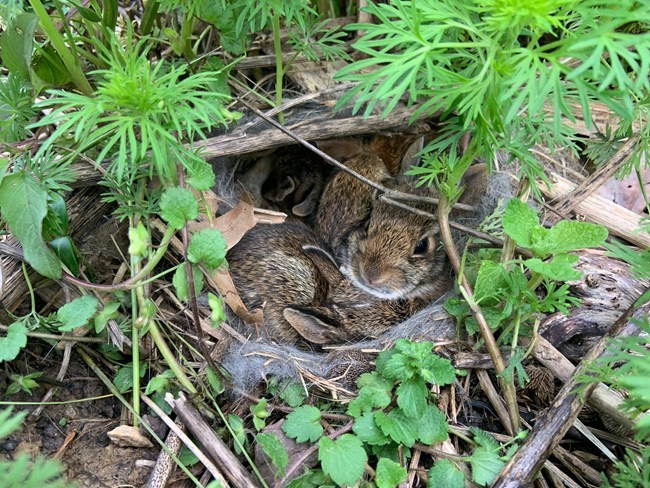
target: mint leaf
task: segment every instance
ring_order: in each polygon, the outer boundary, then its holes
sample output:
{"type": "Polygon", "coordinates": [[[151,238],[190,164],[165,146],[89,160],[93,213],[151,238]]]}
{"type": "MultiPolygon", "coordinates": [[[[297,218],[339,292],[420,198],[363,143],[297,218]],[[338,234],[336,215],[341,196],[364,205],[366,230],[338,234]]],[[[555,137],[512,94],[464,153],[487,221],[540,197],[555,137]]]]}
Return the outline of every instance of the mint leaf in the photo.
{"type": "Polygon", "coordinates": [[[464,479],[464,475],[451,461],[444,459],[436,461],[428,473],[429,477],[427,484],[427,488],[437,488],[441,487],[450,488],[464,488],[465,484],[464,479]]]}
{"type": "Polygon", "coordinates": [[[63,324],[59,327],[60,331],[65,332],[70,331],[76,328],[86,325],[97,310],[99,303],[98,299],[90,295],[83,295],[66,304],[59,309],[56,315],[57,319],[63,324]]]}
{"type": "Polygon", "coordinates": [[[321,466],[324,472],[334,481],[340,485],[353,485],[361,478],[364,472],[364,466],[367,459],[367,455],[360,440],[355,435],[349,434],[343,434],[339,439],[333,441],[327,437],[321,437],[319,443],[318,458],[321,462],[321,466]]]}
{"type": "Polygon", "coordinates": [[[398,338],[393,349],[380,353],[376,361],[376,370],[385,377],[393,380],[406,381],[415,375],[419,375],[427,382],[440,385],[452,383],[455,377],[454,370],[449,360],[440,357],[432,352],[433,345],[430,341],[414,342],[398,338]]]}
{"type": "Polygon", "coordinates": [[[503,274],[507,272],[503,266],[499,263],[487,260],[483,260],[480,265],[475,283],[474,294],[474,299],[483,305],[487,304],[492,305],[499,301],[498,292],[507,285],[503,274]]]}
{"type": "Polygon", "coordinates": [[[569,221],[561,221],[549,230],[548,239],[551,252],[555,254],[565,252],[576,250],[601,246],[609,234],[605,227],[587,222],[569,221]]]}
{"type": "Polygon", "coordinates": [[[418,440],[419,440],[425,444],[429,445],[446,440],[448,437],[448,423],[444,414],[436,405],[427,404],[423,412],[419,422],[418,440]]]}
{"type": "Polygon", "coordinates": [[[419,418],[422,414],[426,406],[429,392],[424,381],[421,377],[415,377],[403,382],[402,382],[396,391],[397,397],[397,404],[408,417],[419,418]]]}
{"type": "Polygon", "coordinates": [[[11,361],[17,357],[21,349],[25,347],[27,343],[27,329],[22,322],[15,322],[8,326],[6,337],[0,337],[0,362],[5,361],[11,361]]]}
{"type": "Polygon", "coordinates": [[[419,420],[408,417],[398,408],[396,408],[387,413],[381,411],[375,412],[375,421],[383,433],[388,436],[394,441],[399,444],[403,444],[408,447],[412,447],[419,435],[419,420]]]}
{"type": "Polygon", "coordinates": [[[226,242],[221,232],[216,229],[207,228],[199,231],[193,235],[188,246],[188,259],[191,263],[196,264],[203,263],[208,269],[214,269],[220,266],[223,262],[226,256],[227,246],[226,242]]]}
{"type": "Polygon", "coordinates": [[[354,417],[359,417],[362,413],[370,411],[374,408],[382,409],[388,406],[391,401],[391,393],[393,386],[393,382],[381,376],[376,372],[362,374],[357,381],[357,385],[360,389],[356,398],[349,403],[347,413],[354,417]]]}
{"type": "Polygon", "coordinates": [[[478,445],[468,460],[472,468],[472,477],[473,481],[480,485],[487,485],[491,484],[502,469],[505,464],[501,459],[499,453],[500,445],[488,434],[476,428],[470,429],[475,435],[474,440],[478,445]]]}
{"type": "Polygon", "coordinates": [[[45,244],[42,235],[43,220],[47,214],[47,193],[33,176],[25,171],[20,172],[5,176],[0,184],[0,207],[3,219],[7,222],[13,234],[23,247],[25,260],[40,274],[49,278],[56,279],[61,278],[61,264],[55,253],[45,244]]]}
{"type": "Polygon", "coordinates": [[[287,416],[285,421],[282,426],[282,429],[288,437],[296,440],[296,442],[316,441],[323,435],[323,428],[320,423],[321,413],[318,408],[308,405],[304,405],[297,408],[287,416]]]}
{"type": "Polygon", "coordinates": [[[186,222],[196,219],[198,215],[198,201],[192,192],[186,188],[178,187],[171,187],[164,191],[160,199],[160,216],[172,227],[176,229],[180,229],[184,226],[186,222]]]}
{"type": "Polygon", "coordinates": [[[534,245],[544,234],[545,229],[539,224],[539,219],[535,211],[526,204],[515,198],[507,202],[504,214],[502,218],[502,222],[505,233],[521,246],[532,249],[534,245]]]}
{"type": "Polygon", "coordinates": [[[390,440],[381,430],[377,425],[375,421],[374,414],[370,412],[365,412],[364,414],[356,418],[353,427],[353,431],[365,444],[378,446],[388,444],[390,440]]]}
{"type": "Polygon", "coordinates": [[[550,261],[546,262],[536,258],[525,260],[524,264],[533,271],[541,274],[553,280],[560,281],[571,281],[581,279],[582,273],[572,267],[579,261],[579,257],[573,254],[556,254],[550,261]]]}
{"type": "Polygon", "coordinates": [[[267,433],[261,433],[256,435],[256,440],[264,452],[269,458],[273,464],[278,470],[281,475],[284,475],[288,462],[288,456],[286,451],[279,438],[275,434],[267,433]]]}
{"type": "MultiPolygon", "coordinates": [[[[177,298],[182,302],[188,302],[190,297],[187,275],[187,267],[181,264],[176,270],[172,279],[172,283],[176,291],[177,298]]],[[[192,273],[194,281],[195,296],[199,295],[204,285],[203,275],[201,271],[198,267],[193,265],[192,267],[193,271],[192,273]]]]}
{"type": "Polygon", "coordinates": [[[377,465],[376,472],[376,476],[375,480],[378,488],[392,488],[407,480],[407,473],[406,468],[395,462],[387,458],[380,458],[377,465]]]}

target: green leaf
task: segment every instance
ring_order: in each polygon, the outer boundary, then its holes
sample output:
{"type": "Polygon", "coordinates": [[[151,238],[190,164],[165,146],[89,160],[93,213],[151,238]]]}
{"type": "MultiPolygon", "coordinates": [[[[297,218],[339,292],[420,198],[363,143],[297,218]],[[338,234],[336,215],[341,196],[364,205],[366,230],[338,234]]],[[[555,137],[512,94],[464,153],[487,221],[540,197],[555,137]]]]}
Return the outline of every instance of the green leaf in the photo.
{"type": "Polygon", "coordinates": [[[132,256],[137,257],[146,257],[148,253],[150,236],[148,231],[141,220],[135,228],[130,227],[128,230],[128,235],[130,244],[127,252],[132,256]]]}
{"type": "Polygon", "coordinates": [[[86,325],[96,312],[100,301],[92,295],[83,295],[66,304],[59,309],[56,315],[58,320],[62,324],[59,328],[60,331],[67,332],[79,327],[86,325]]]}
{"type": "Polygon", "coordinates": [[[477,275],[474,291],[474,299],[481,304],[494,304],[495,301],[498,301],[498,292],[507,285],[503,275],[507,272],[502,264],[487,260],[482,260],[477,275]]]}
{"type": "Polygon", "coordinates": [[[381,411],[375,412],[375,421],[385,435],[389,436],[392,440],[399,444],[403,444],[408,447],[412,447],[419,435],[419,419],[414,419],[405,415],[398,407],[386,413],[381,411]]]}
{"type": "Polygon", "coordinates": [[[176,229],[180,229],[184,226],[186,222],[196,219],[198,216],[198,210],[199,208],[197,199],[191,191],[185,188],[179,187],[172,187],[166,189],[161,196],[160,203],[160,216],[172,227],[176,229]]]}
{"type": "Polygon", "coordinates": [[[448,423],[444,414],[436,405],[427,404],[420,419],[418,435],[417,439],[427,445],[431,445],[435,443],[445,441],[448,437],[448,423]]]}
{"type": "Polygon", "coordinates": [[[321,437],[319,443],[318,458],[321,462],[322,470],[334,481],[340,485],[353,485],[363,476],[365,463],[367,462],[367,455],[360,440],[355,435],[349,434],[343,434],[339,439],[333,441],[327,437],[321,437]]]}
{"type": "Polygon", "coordinates": [[[379,446],[387,444],[391,441],[390,438],[385,435],[377,425],[375,421],[374,414],[370,412],[366,412],[356,418],[353,427],[353,432],[366,444],[379,446]]]}
{"type": "Polygon", "coordinates": [[[433,344],[429,341],[413,342],[403,339],[397,339],[394,348],[379,354],[376,361],[376,370],[387,378],[400,381],[405,381],[416,375],[420,376],[427,382],[440,385],[448,384],[454,381],[455,373],[450,361],[437,355],[432,352],[433,344]]]}
{"type": "Polygon", "coordinates": [[[328,477],[322,470],[318,469],[319,470],[309,470],[304,474],[292,480],[287,484],[287,488],[334,488],[335,486],[328,477]]]}
{"type": "Polygon", "coordinates": [[[387,458],[380,458],[377,465],[376,472],[376,476],[375,480],[378,488],[392,488],[407,480],[407,473],[406,468],[395,462],[387,458]]]}
{"type": "Polygon", "coordinates": [[[33,64],[32,83],[36,92],[40,92],[44,87],[61,86],[65,85],[70,82],[72,78],[61,58],[54,48],[48,45],[41,49],[37,55],[33,64]]]}
{"type": "Polygon", "coordinates": [[[73,275],[78,276],[79,272],[79,267],[76,255],[76,249],[72,240],[68,235],[52,240],[49,244],[51,248],[66,267],[73,275]]]}
{"type": "Polygon", "coordinates": [[[428,473],[429,477],[427,484],[427,488],[437,488],[441,487],[450,488],[464,488],[465,484],[464,475],[451,461],[444,459],[440,459],[442,460],[436,461],[428,473]]]}
{"type": "Polygon", "coordinates": [[[297,408],[287,416],[285,421],[282,426],[282,429],[289,438],[293,438],[299,443],[308,441],[315,442],[323,435],[323,428],[320,422],[321,414],[318,408],[308,405],[304,405],[297,408]]]}
{"type": "Polygon", "coordinates": [[[32,175],[24,171],[5,176],[0,185],[0,209],[13,234],[22,245],[26,261],[41,275],[58,280],[61,276],[61,264],[53,251],[47,247],[42,237],[42,225],[47,212],[47,194],[32,175]]]}
{"type": "Polygon", "coordinates": [[[261,433],[256,435],[256,440],[264,452],[270,459],[273,464],[283,476],[288,462],[288,456],[286,451],[279,438],[275,434],[267,433],[261,433]]]}
{"type": "Polygon", "coordinates": [[[270,415],[266,408],[268,402],[266,398],[262,398],[258,403],[249,407],[251,412],[253,415],[253,422],[255,427],[258,431],[263,429],[266,425],[265,419],[270,415]]]}
{"type": "MultiPolygon", "coordinates": [[[[222,297],[215,295],[208,291],[208,304],[210,308],[211,312],[211,323],[213,327],[216,327],[223,322],[227,320],[227,317],[224,309],[222,297]]],[[[298,405],[289,405],[293,407],[298,405]]]]}
{"type": "MultiPolygon", "coordinates": [[[[120,393],[125,393],[133,387],[133,363],[128,363],[128,364],[120,368],[116,373],[113,379],[114,384],[120,393]]],[[[147,371],[146,365],[143,361],[139,366],[139,375],[142,379],[147,371]]]]}
{"type": "Polygon", "coordinates": [[[157,391],[162,391],[168,388],[170,384],[170,379],[175,378],[175,374],[172,370],[168,369],[157,375],[152,378],[149,381],[145,390],[145,395],[149,395],[157,391]]]}
{"type": "Polygon", "coordinates": [[[185,182],[191,187],[200,191],[207,191],[213,188],[215,184],[215,176],[214,171],[211,165],[204,161],[199,160],[192,163],[190,168],[188,168],[188,176],[185,182]]]}
{"type": "Polygon", "coordinates": [[[15,74],[21,74],[23,78],[28,79],[30,75],[30,68],[32,57],[35,30],[38,23],[38,16],[32,13],[22,13],[13,18],[8,24],[5,31],[0,39],[0,51],[4,66],[11,72],[15,74]]]}
{"type": "Polygon", "coordinates": [[[415,377],[403,382],[402,382],[396,391],[397,397],[397,403],[404,413],[409,417],[418,418],[422,415],[427,404],[427,399],[429,396],[429,392],[424,381],[421,377],[415,377]]]}
{"type": "Polygon", "coordinates": [[[12,361],[17,357],[21,349],[25,347],[27,343],[27,329],[22,322],[15,322],[8,326],[6,337],[0,337],[0,362],[5,361],[12,361]]]}
{"type": "Polygon", "coordinates": [[[279,395],[281,399],[293,408],[299,407],[304,401],[307,397],[307,392],[306,394],[305,388],[301,383],[297,382],[291,382],[283,387],[279,395]]]}
{"type": "Polygon", "coordinates": [[[502,220],[503,226],[505,233],[521,246],[527,248],[532,249],[538,240],[544,239],[547,232],[539,223],[539,219],[535,211],[526,204],[514,198],[508,201],[502,220]]]}
{"type": "MultiPolygon", "coordinates": [[[[187,267],[181,264],[176,270],[172,279],[172,283],[176,291],[177,298],[182,302],[188,302],[190,297],[189,289],[187,279],[187,267]]],[[[204,284],[203,275],[201,271],[197,266],[193,265],[193,270],[192,274],[194,279],[195,296],[198,296],[202,291],[204,284]]]]}
{"type": "Polygon", "coordinates": [[[94,319],[95,331],[98,334],[104,330],[109,320],[118,318],[119,314],[118,311],[121,303],[115,301],[111,301],[106,303],[101,311],[98,312],[94,319]]]}
{"type": "Polygon", "coordinates": [[[199,231],[192,236],[188,248],[188,260],[195,264],[203,263],[208,269],[214,269],[220,266],[223,262],[226,256],[227,246],[226,242],[221,232],[216,229],[207,228],[199,231]]]}
{"type": "Polygon", "coordinates": [[[471,429],[475,436],[474,440],[478,445],[468,460],[472,468],[472,480],[478,484],[485,486],[491,484],[502,469],[505,464],[500,458],[499,453],[500,445],[488,434],[478,429],[471,429]]]}
{"type": "Polygon", "coordinates": [[[13,408],[9,407],[2,410],[0,410],[0,440],[6,438],[13,432],[18,430],[22,422],[29,412],[25,411],[21,411],[12,416],[12,412],[13,408]]]}
{"type": "Polygon", "coordinates": [[[560,281],[571,281],[581,279],[582,273],[573,267],[579,260],[578,256],[571,254],[557,254],[549,261],[543,261],[540,259],[534,258],[524,261],[524,264],[533,271],[541,274],[553,280],[560,281]]]}
{"type": "Polygon", "coordinates": [[[604,226],[593,224],[587,222],[569,221],[564,220],[559,222],[549,230],[548,237],[548,245],[551,253],[556,254],[576,250],[601,246],[604,242],[608,235],[608,231],[604,226]]]}
{"type": "Polygon", "coordinates": [[[224,392],[225,388],[224,381],[221,375],[217,374],[212,368],[208,367],[206,370],[206,375],[210,386],[214,394],[218,395],[224,392]]]}
{"type": "Polygon", "coordinates": [[[384,408],[390,404],[391,400],[391,393],[393,386],[393,382],[381,376],[376,372],[362,374],[357,381],[357,384],[360,388],[356,398],[349,403],[347,413],[354,417],[359,417],[362,413],[367,412],[375,408],[384,408]]]}
{"type": "Polygon", "coordinates": [[[237,454],[243,453],[242,448],[244,448],[246,444],[246,432],[244,428],[244,424],[242,419],[238,416],[233,414],[228,414],[228,423],[233,432],[233,435],[237,442],[233,442],[234,447],[237,454]]]}

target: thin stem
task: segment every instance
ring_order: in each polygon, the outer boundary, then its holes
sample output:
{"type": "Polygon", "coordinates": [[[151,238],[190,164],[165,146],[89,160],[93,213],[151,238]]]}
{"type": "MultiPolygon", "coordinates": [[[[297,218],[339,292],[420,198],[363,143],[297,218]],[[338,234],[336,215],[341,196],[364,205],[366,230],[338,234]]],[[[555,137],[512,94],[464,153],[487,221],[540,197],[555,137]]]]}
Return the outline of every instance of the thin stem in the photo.
{"type": "Polygon", "coordinates": [[[151,335],[157,348],[178,380],[182,387],[186,389],[190,393],[194,394],[198,392],[177,361],[154,320],[150,320],[147,324],[151,335]]]}
{"type": "MultiPolygon", "coordinates": [[[[282,48],[281,43],[280,20],[280,14],[274,9],[272,20],[274,47],[276,62],[276,90],[275,105],[279,107],[282,103],[283,97],[283,81],[284,73],[282,61],[282,48]]],[[[284,117],[283,113],[279,113],[278,116],[280,123],[284,123],[284,117]]]]}
{"type": "Polygon", "coordinates": [[[148,0],[145,5],[144,12],[140,26],[140,34],[143,36],[149,35],[151,31],[158,12],[159,4],[159,0],[148,0]]]}
{"type": "Polygon", "coordinates": [[[30,296],[31,306],[31,312],[32,316],[37,316],[35,297],[34,291],[28,274],[26,266],[24,260],[22,263],[22,269],[26,284],[27,284],[30,296]]]}

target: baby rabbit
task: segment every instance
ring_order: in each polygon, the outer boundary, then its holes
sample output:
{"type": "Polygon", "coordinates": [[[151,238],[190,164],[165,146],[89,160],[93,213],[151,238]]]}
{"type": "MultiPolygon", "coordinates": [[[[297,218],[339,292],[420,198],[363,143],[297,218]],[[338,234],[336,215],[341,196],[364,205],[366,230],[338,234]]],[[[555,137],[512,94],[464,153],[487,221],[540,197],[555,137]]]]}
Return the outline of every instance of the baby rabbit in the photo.
{"type": "Polygon", "coordinates": [[[260,224],[249,231],[236,246],[229,251],[227,257],[234,282],[245,304],[251,308],[263,307],[267,335],[280,343],[291,344],[303,339],[313,344],[330,344],[379,335],[390,327],[404,320],[426,305],[428,301],[423,299],[405,300],[381,300],[366,293],[349,282],[339,271],[325,244],[304,224],[297,222],[289,222],[284,224],[268,225],[260,224]]]}
{"type": "MultiPolygon", "coordinates": [[[[436,240],[437,226],[436,221],[393,206],[375,197],[374,190],[348,175],[339,173],[326,185],[316,214],[315,227],[320,236],[330,243],[341,271],[355,286],[377,298],[389,300],[421,298],[431,300],[438,297],[447,289],[450,278],[450,271],[445,253],[436,240]]],[[[366,148],[348,161],[347,165],[376,181],[400,191],[435,197],[435,189],[415,189],[402,177],[396,178],[386,177],[387,168],[383,160],[366,148]]],[[[487,167],[481,164],[470,167],[463,183],[469,190],[460,200],[464,203],[476,203],[487,189],[487,167]]],[[[412,205],[431,214],[436,214],[436,205],[418,202],[412,205]]]]}

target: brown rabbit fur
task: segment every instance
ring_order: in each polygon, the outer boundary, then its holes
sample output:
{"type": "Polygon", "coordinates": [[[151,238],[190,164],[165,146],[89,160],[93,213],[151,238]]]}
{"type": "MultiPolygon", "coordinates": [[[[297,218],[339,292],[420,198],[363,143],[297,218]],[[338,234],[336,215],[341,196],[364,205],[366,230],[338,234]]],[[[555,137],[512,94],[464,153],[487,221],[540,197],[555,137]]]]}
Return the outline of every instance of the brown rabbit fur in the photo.
{"type": "Polygon", "coordinates": [[[267,336],[281,343],[292,344],[302,338],[313,344],[339,343],[361,338],[377,336],[390,327],[402,321],[427,304],[428,300],[380,300],[364,292],[353,285],[339,272],[324,243],[304,224],[296,222],[272,225],[258,225],[248,232],[237,245],[230,250],[227,257],[235,284],[244,302],[251,308],[263,307],[267,336]]]}

